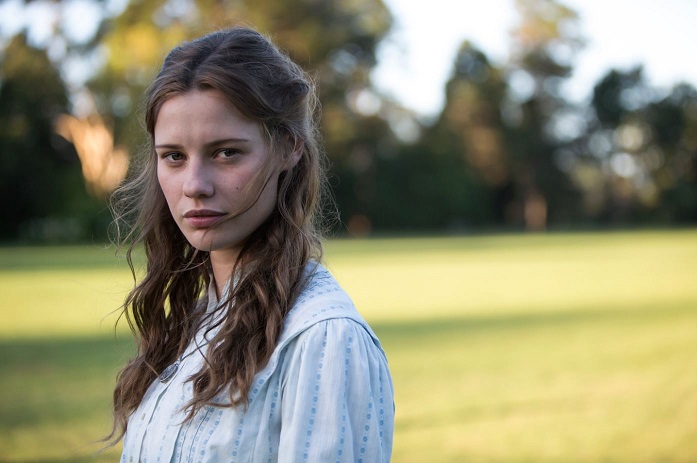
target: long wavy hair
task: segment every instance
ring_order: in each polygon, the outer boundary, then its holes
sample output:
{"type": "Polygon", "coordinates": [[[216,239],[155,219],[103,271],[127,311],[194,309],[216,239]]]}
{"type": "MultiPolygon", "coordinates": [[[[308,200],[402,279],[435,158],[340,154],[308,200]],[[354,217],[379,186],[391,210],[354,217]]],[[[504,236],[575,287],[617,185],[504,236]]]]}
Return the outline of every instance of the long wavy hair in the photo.
{"type": "MultiPolygon", "coordinates": [[[[176,95],[195,90],[218,90],[245,116],[259,123],[272,155],[282,162],[302,145],[302,156],[295,166],[280,173],[276,207],[269,217],[246,241],[232,270],[237,277],[215,323],[216,330],[207,350],[202,368],[188,379],[193,382],[194,396],[187,409],[187,419],[191,419],[201,407],[208,405],[236,407],[245,404],[255,375],[267,362],[277,344],[284,318],[306,283],[306,267],[309,261],[321,259],[321,203],[326,191],[324,158],[318,133],[319,106],[312,80],[268,39],[252,29],[238,27],[215,32],[174,48],[167,56],[148,93],[145,119],[150,145],[140,167],[116,193],[112,202],[118,242],[127,247],[126,256],[136,284],[124,302],[124,314],[138,343],[138,352],[118,375],[114,396],[114,426],[107,440],[115,443],[125,435],[128,418],[138,407],[148,387],[184,350],[211,315],[197,309],[211,280],[207,252],[195,249],[185,238],[172,217],[157,179],[153,139],[158,113],[164,102],[176,95]],[[138,281],[132,258],[141,245],[146,257],[145,275],[138,281]],[[219,397],[230,398],[221,405],[219,397]]],[[[242,213],[253,205],[271,175],[269,168],[258,177],[242,213]]]]}

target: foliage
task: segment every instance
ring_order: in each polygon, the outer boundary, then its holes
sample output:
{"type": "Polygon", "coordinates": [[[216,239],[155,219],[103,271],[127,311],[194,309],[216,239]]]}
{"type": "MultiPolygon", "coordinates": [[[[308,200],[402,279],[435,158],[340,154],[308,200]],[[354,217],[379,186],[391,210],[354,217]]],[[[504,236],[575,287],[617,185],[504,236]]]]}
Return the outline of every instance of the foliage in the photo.
{"type": "Polygon", "coordinates": [[[2,158],[0,165],[0,215],[4,222],[0,230],[0,240],[10,239],[75,240],[88,238],[94,224],[83,219],[82,214],[94,212],[99,206],[86,195],[77,157],[71,146],[54,133],[53,124],[58,115],[67,111],[68,105],[67,91],[58,71],[49,60],[45,51],[36,49],[28,45],[24,36],[20,35],[13,38],[6,47],[0,70],[2,81],[0,88],[0,151],[2,158]]]}
{"type": "Polygon", "coordinates": [[[433,126],[426,130],[420,145],[421,156],[430,151],[435,173],[433,185],[441,190],[429,198],[432,205],[437,204],[438,198],[459,198],[459,203],[450,208],[433,208],[450,210],[453,225],[467,226],[507,222],[507,210],[512,200],[514,167],[505,149],[502,115],[499,109],[504,103],[506,87],[502,71],[491,64],[485,54],[466,41],[457,54],[452,75],[446,86],[446,103],[440,117],[433,126]]]}
{"type": "Polygon", "coordinates": [[[358,177],[364,173],[356,168],[355,158],[364,157],[371,166],[375,161],[376,146],[390,135],[387,123],[377,118],[364,117],[349,104],[349,94],[370,89],[369,72],[376,62],[376,46],[390,28],[391,17],[381,0],[334,0],[218,1],[185,2],[186,7],[175,9],[170,2],[163,0],[149,0],[130,3],[123,13],[111,20],[112,26],[103,39],[108,58],[106,66],[90,85],[101,105],[100,112],[115,114],[117,140],[133,147],[143,146],[143,132],[137,129],[137,119],[140,115],[131,111],[142,99],[145,87],[154,75],[157,66],[166,52],[180,41],[193,38],[212,28],[248,23],[269,36],[297,62],[315,77],[319,85],[322,108],[322,123],[326,150],[332,162],[332,174],[339,177],[344,188],[336,189],[336,196],[346,215],[365,204],[359,200],[356,207],[355,191],[364,192],[362,182],[358,177]]]}
{"type": "MultiPolygon", "coordinates": [[[[484,53],[468,42],[463,43],[455,59],[452,75],[446,86],[446,104],[438,120],[424,137],[425,144],[435,156],[440,153],[441,158],[461,158],[461,182],[468,184],[469,193],[479,200],[459,212],[473,224],[496,224],[537,230],[546,228],[548,222],[556,224],[572,222],[579,217],[571,213],[578,198],[571,180],[555,161],[556,154],[566,143],[554,131],[553,122],[568,110],[568,104],[560,97],[559,88],[572,69],[568,58],[560,50],[572,53],[580,47],[581,41],[574,32],[577,19],[574,12],[552,0],[521,0],[516,3],[521,20],[513,32],[512,58],[505,66],[492,65],[484,53]]],[[[453,196],[464,194],[460,189],[453,196]]]]}
{"type": "MultiPolygon", "coordinates": [[[[132,161],[145,154],[146,138],[141,125],[143,95],[165,53],[179,42],[231,24],[250,24],[267,34],[313,75],[320,88],[322,130],[331,164],[331,183],[342,220],[338,233],[362,234],[416,230],[523,229],[534,230],[567,226],[693,223],[697,221],[697,90],[685,83],[663,91],[649,85],[641,69],[611,70],[598,81],[588,102],[572,105],[561,92],[584,42],[576,12],[556,0],[516,0],[519,20],[511,32],[510,56],[503,62],[494,62],[472,43],[465,41],[454,58],[443,110],[432,123],[418,123],[418,117],[377,91],[370,81],[379,45],[391,28],[393,19],[382,0],[201,0],[142,0],[125,2],[119,12],[108,2],[90,1],[103,15],[92,38],[75,42],[61,26],[51,31],[51,63],[45,51],[29,47],[22,35],[6,42],[0,79],[0,151],[6,160],[0,170],[0,191],[7,198],[0,211],[7,218],[0,239],[71,240],[102,237],[109,219],[103,202],[86,195],[75,151],[80,155],[85,175],[89,193],[102,197],[123,177],[127,151],[132,161]],[[90,137],[98,133],[103,144],[90,163],[75,134],[56,120],[71,121],[90,137]],[[86,82],[63,84],[67,63],[81,60],[94,67],[86,82]],[[57,131],[76,143],[74,148],[57,131]],[[73,116],[55,116],[72,110],[73,116]]],[[[60,14],[68,3],[50,2],[60,14]]]]}
{"type": "Polygon", "coordinates": [[[611,70],[595,85],[592,101],[592,109],[595,116],[585,132],[574,145],[578,154],[574,170],[578,182],[584,189],[586,215],[602,222],[617,223],[632,221],[650,221],[668,223],[694,222],[697,217],[697,90],[686,84],[679,84],[663,95],[646,82],[641,66],[627,71],[611,70]]]}
{"type": "Polygon", "coordinates": [[[507,152],[513,153],[514,182],[517,200],[513,205],[513,213],[530,229],[543,229],[549,223],[569,223],[578,218],[573,211],[576,199],[574,188],[568,176],[556,162],[556,154],[563,146],[565,141],[556,131],[554,125],[557,120],[570,110],[569,105],[561,96],[561,87],[565,78],[571,74],[573,57],[584,43],[578,32],[578,17],[574,11],[554,0],[517,0],[521,18],[520,24],[513,32],[518,39],[514,45],[512,61],[508,69],[509,74],[516,74],[531,82],[529,94],[518,95],[510,102],[518,113],[517,120],[506,128],[507,152]]]}

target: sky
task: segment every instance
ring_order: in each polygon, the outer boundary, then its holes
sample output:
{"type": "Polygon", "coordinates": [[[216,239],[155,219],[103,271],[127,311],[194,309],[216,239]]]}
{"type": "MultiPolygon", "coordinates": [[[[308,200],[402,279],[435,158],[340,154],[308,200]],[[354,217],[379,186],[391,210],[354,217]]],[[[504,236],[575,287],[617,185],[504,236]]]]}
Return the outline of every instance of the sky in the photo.
{"type": "MultiPolygon", "coordinates": [[[[435,116],[442,107],[445,83],[449,77],[457,49],[464,40],[469,40],[496,63],[505,62],[509,48],[509,32],[517,21],[513,0],[383,0],[395,17],[394,29],[379,49],[379,64],[372,75],[376,86],[425,118],[435,116]]],[[[566,98],[581,103],[590,97],[593,85],[611,68],[628,69],[642,63],[649,83],[660,88],[668,88],[678,82],[685,81],[697,87],[697,0],[565,0],[561,2],[579,13],[579,26],[587,44],[574,61],[575,71],[565,88],[566,98]]]]}
{"type": "MultiPolygon", "coordinates": [[[[445,83],[449,77],[457,49],[464,40],[468,40],[485,52],[494,63],[505,63],[509,48],[509,33],[517,21],[513,0],[383,0],[394,16],[393,30],[380,46],[377,66],[372,76],[377,87],[426,119],[436,116],[443,104],[445,83]]],[[[697,87],[697,57],[693,47],[697,42],[697,0],[561,0],[579,13],[581,32],[587,42],[574,63],[575,72],[565,87],[566,97],[573,101],[582,102],[589,98],[594,84],[611,68],[627,69],[643,63],[649,84],[667,89],[679,81],[686,81],[697,87]]],[[[0,33],[6,36],[29,23],[38,42],[50,27],[51,15],[42,9],[41,2],[31,2],[29,14],[21,15],[21,0],[0,0],[0,33]]],[[[98,12],[91,0],[67,0],[66,26],[75,39],[87,38],[94,33],[98,12]]],[[[114,13],[125,7],[126,0],[107,0],[107,6],[114,13]]],[[[72,70],[79,75],[83,72],[77,64],[72,70]]]]}

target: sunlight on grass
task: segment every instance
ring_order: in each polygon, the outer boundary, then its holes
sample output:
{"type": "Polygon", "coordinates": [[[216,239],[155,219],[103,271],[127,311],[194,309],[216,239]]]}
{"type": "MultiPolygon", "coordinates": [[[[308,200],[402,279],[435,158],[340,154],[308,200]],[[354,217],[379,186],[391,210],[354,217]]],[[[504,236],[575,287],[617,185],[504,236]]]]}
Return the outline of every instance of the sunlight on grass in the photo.
{"type": "MultiPolygon", "coordinates": [[[[6,322],[0,325],[0,339],[72,335],[92,335],[96,333],[112,334],[123,301],[133,283],[130,271],[124,260],[115,258],[113,249],[106,249],[93,246],[78,247],[48,247],[0,249],[0,298],[3,307],[12,308],[4,314],[6,322]]],[[[127,330],[124,322],[122,330],[127,330]]]]}
{"type": "Polygon", "coordinates": [[[0,275],[0,291],[3,295],[3,304],[14,309],[8,313],[0,330],[1,337],[50,336],[69,334],[89,334],[113,331],[119,307],[130,288],[127,272],[101,269],[93,270],[75,270],[20,272],[0,275]]]}
{"type": "Polygon", "coordinates": [[[598,310],[623,307],[629,309],[635,304],[685,303],[697,297],[694,282],[697,277],[697,239],[695,233],[676,233],[669,235],[641,233],[632,234],[531,236],[527,237],[487,237],[466,239],[444,238],[431,240],[375,241],[368,244],[375,252],[351,254],[351,242],[332,243],[327,253],[331,269],[353,297],[361,311],[373,320],[414,319],[468,315],[509,314],[519,312],[556,312],[566,310],[598,310]],[[397,243],[402,247],[396,253],[388,250],[397,243]],[[383,242],[387,252],[380,251],[383,242]]]}

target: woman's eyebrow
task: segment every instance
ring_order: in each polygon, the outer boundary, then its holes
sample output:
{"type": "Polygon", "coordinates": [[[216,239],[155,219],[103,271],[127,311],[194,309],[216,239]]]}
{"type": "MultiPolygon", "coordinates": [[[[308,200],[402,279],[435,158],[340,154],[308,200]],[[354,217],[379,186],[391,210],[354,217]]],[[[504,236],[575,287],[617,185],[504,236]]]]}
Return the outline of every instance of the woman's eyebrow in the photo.
{"type": "Polygon", "coordinates": [[[227,138],[213,141],[209,142],[204,145],[205,146],[209,147],[222,145],[232,143],[247,143],[250,141],[249,139],[232,137],[234,138],[227,138]]]}
{"type": "MultiPolygon", "coordinates": [[[[249,143],[250,141],[249,139],[241,138],[226,138],[217,140],[205,143],[204,146],[208,148],[223,145],[230,143],[249,143]]],[[[163,144],[154,145],[156,149],[181,149],[183,145],[176,144],[167,143],[163,144]]]]}

